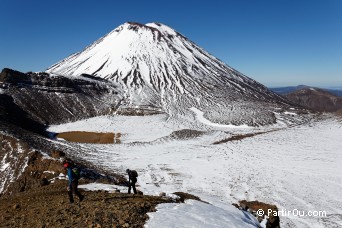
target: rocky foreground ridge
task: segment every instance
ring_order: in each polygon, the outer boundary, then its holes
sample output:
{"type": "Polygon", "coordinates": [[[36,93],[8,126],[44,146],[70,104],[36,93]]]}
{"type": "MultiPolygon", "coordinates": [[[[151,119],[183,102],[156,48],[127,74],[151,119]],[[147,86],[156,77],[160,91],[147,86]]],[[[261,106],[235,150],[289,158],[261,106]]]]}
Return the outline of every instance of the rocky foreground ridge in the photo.
{"type": "Polygon", "coordinates": [[[0,212],[1,210],[0,221],[1,227],[142,227],[148,217],[146,213],[154,211],[155,206],[160,203],[174,202],[170,199],[165,197],[135,195],[123,193],[110,193],[102,191],[94,192],[83,192],[85,199],[79,205],[77,201],[74,205],[69,205],[66,189],[67,181],[57,181],[56,183],[22,192],[9,196],[4,196],[0,198],[0,212]]]}

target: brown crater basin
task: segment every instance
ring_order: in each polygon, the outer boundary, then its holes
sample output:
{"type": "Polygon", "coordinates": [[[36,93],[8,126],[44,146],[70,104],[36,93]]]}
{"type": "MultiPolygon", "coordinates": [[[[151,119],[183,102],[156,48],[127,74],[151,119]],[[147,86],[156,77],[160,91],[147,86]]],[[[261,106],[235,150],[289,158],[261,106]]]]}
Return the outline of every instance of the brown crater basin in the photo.
{"type": "Polygon", "coordinates": [[[56,137],[65,139],[66,140],[72,142],[87,143],[106,144],[121,143],[120,139],[121,135],[120,133],[104,133],[92,132],[76,131],[73,131],[69,132],[57,133],[56,137]]]}

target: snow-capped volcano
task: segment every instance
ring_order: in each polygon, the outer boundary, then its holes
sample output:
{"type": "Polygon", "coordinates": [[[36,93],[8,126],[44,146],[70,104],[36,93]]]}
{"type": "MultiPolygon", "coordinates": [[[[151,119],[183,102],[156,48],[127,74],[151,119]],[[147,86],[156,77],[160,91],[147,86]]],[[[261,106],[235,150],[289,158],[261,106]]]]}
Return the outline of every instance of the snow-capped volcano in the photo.
{"type": "Polygon", "coordinates": [[[193,86],[200,84],[205,85],[204,81],[213,84],[224,83],[225,78],[233,79],[242,82],[251,80],[237,72],[199,47],[188,39],[169,27],[158,23],[149,23],[145,25],[134,23],[125,23],[91,45],[84,50],[73,55],[50,67],[46,72],[56,73],[64,75],[79,75],[83,73],[124,82],[128,87],[141,87],[146,85],[159,91],[169,89],[178,91],[182,93],[187,93],[193,90],[193,86]]]}
{"type": "Polygon", "coordinates": [[[47,69],[47,72],[67,76],[77,76],[83,74],[87,74],[111,80],[122,85],[126,94],[124,103],[129,106],[137,106],[146,105],[160,108],[171,115],[175,113],[180,114],[193,107],[202,110],[207,118],[220,123],[243,123],[251,125],[269,123],[273,122],[275,118],[269,118],[272,112],[266,113],[267,119],[255,113],[268,111],[254,104],[260,102],[270,104],[286,105],[286,101],[260,84],[236,71],[195,44],[185,37],[168,26],[158,23],[143,24],[128,22],[115,29],[86,48],[82,51],[72,55],[47,69]]]}

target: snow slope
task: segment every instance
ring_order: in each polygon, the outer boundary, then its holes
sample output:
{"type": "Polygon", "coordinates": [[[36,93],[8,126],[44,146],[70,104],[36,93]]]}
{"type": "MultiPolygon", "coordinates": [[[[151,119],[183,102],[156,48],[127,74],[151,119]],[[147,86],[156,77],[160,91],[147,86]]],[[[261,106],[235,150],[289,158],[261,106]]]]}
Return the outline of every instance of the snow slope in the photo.
{"type": "Polygon", "coordinates": [[[183,204],[162,204],[157,206],[158,213],[148,213],[150,218],[145,225],[146,228],[153,227],[161,227],[161,226],[170,228],[183,227],[194,227],[198,228],[219,227],[239,227],[243,228],[252,227],[258,227],[258,221],[249,213],[238,210],[234,207],[232,205],[228,205],[224,207],[217,207],[212,205],[197,201],[193,200],[188,200],[183,204]]]}
{"type": "MultiPolygon", "coordinates": [[[[228,205],[242,199],[257,200],[276,205],[281,209],[311,211],[326,211],[328,217],[314,217],[304,216],[300,217],[291,215],[281,217],[282,226],[289,227],[332,227],[341,225],[342,203],[342,172],[340,168],[342,161],[342,155],[340,151],[342,147],[342,130],[341,123],[333,119],[314,121],[290,128],[283,128],[282,124],[278,128],[230,128],[211,130],[206,132],[201,136],[186,139],[167,137],[143,143],[129,143],[110,145],[83,144],[80,156],[97,166],[109,170],[118,170],[123,173],[128,168],[136,169],[139,173],[138,183],[142,191],[148,194],[171,193],[177,191],[183,191],[197,195],[214,206],[222,208],[222,204],[228,205]],[[226,143],[214,145],[213,143],[237,134],[246,134],[250,132],[266,132],[238,141],[231,141],[226,143]]],[[[143,119],[135,125],[136,129],[144,129],[143,119]]],[[[177,125],[172,129],[177,131],[177,125]]],[[[59,125],[60,131],[64,127],[59,125]]],[[[107,125],[112,124],[110,119],[107,125]]],[[[164,131],[159,128],[155,131],[164,131]]],[[[73,129],[68,125],[68,130],[73,129]]],[[[107,126],[102,124],[98,126],[107,126]]]]}

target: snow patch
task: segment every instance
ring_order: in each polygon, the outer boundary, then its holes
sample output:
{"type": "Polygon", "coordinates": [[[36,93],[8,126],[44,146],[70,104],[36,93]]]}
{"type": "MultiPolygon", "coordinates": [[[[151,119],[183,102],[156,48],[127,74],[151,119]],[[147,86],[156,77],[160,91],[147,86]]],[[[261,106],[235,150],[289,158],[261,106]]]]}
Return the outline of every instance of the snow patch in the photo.
{"type": "Polygon", "coordinates": [[[5,163],[4,160],[1,164],[0,172],[1,172],[7,169],[10,165],[10,163],[5,163]]]}
{"type": "Polygon", "coordinates": [[[57,172],[51,171],[43,171],[43,173],[55,174],[57,172]]]}
{"type": "Polygon", "coordinates": [[[214,123],[204,117],[204,113],[200,110],[194,107],[191,107],[190,110],[194,112],[196,116],[197,119],[202,123],[213,127],[224,128],[251,128],[247,125],[238,125],[240,126],[234,125],[226,125],[214,123]]]}
{"type": "Polygon", "coordinates": [[[157,207],[157,212],[152,213],[148,213],[150,218],[145,225],[146,228],[159,227],[163,226],[164,227],[194,227],[198,228],[217,227],[239,227],[243,228],[250,227],[258,227],[259,223],[251,214],[242,211],[232,206],[229,206],[222,208],[209,204],[194,200],[186,200],[185,203],[179,204],[174,203],[160,204],[157,207]]]}
{"type": "Polygon", "coordinates": [[[96,191],[100,190],[107,191],[111,193],[116,192],[116,190],[120,190],[120,192],[127,192],[128,190],[128,188],[123,186],[114,185],[98,183],[88,183],[90,184],[85,184],[77,186],[81,189],[83,189],[87,191],[96,191]]]}
{"type": "Polygon", "coordinates": [[[291,112],[289,112],[285,111],[284,114],[289,115],[297,115],[297,113],[291,112]]]}

